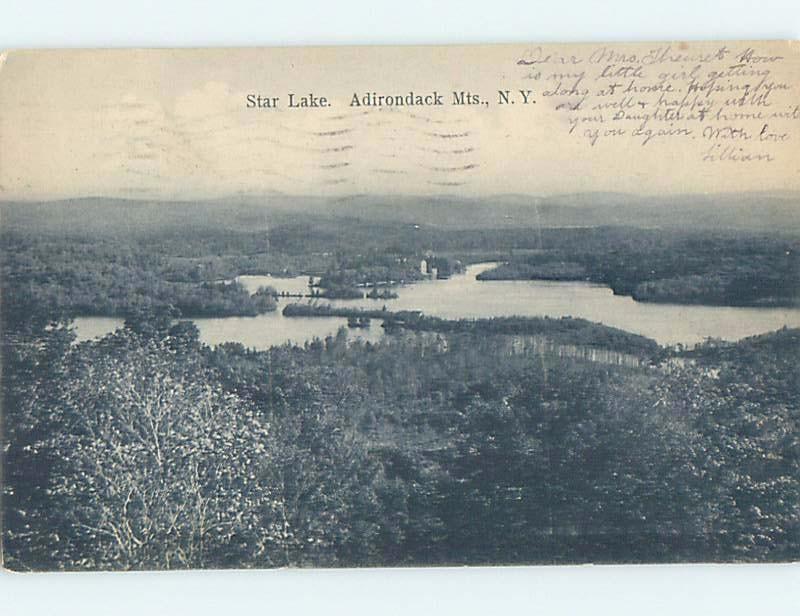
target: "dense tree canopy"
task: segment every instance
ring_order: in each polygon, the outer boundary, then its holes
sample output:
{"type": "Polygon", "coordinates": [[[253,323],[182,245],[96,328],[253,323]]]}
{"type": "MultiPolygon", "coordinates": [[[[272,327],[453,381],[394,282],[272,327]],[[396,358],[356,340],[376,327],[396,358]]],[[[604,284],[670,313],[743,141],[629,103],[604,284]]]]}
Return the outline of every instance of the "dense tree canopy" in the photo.
{"type": "Polygon", "coordinates": [[[275,308],[274,290],[249,293],[239,284],[222,281],[247,273],[322,275],[345,288],[420,277],[418,257],[435,252],[443,264],[495,259],[508,262],[488,277],[587,277],[644,299],[760,304],[796,301],[797,242],[789,237],[617,228],[447,231],[411,226],[322,219],[255,229],[242,220],[236,230],[176,228],[130,238],[120,234],[89,238],[69,224],[70,237],[26,231],[23,224],[3,229],[2,330],[3,538],[5,564],[13,569],[79,569],[594,562],[773,561],[800,557],[800,331],[784,330],[734,343],[711,342],[689,351],[670,351],[643,337],[578,319],[493,319],[457,321],[375,310],[357,315],[396,321],[396,331],[373,344],[339,335],[257,352],[237,344],[203,345],[189,316],[253,314],[275,308]],[[70,320],[78,314],[123,315],[126,326],[100,340],[76,343],[70,320]]]}

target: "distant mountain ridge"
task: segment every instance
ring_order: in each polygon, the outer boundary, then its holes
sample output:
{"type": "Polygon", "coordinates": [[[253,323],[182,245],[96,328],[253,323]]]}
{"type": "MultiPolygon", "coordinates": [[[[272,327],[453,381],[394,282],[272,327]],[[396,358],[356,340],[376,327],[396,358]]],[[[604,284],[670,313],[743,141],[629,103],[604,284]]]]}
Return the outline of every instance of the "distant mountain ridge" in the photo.
{"type": "Polygon", "coordinates": [[[50,231],[142,232],[175,227],[201,229],[207,227],[250,230],[278,224],[290,224],[300,213],[303,217],[354,218],[377,223],[403,223],[457,229],[520,227],[559,227],[619,225],[655,228],[719,228],[764,231],[800,232],[800,192],[770,192],[685,195],[643,196],[621,193],[576,193],[539,197],[510,193],[487,197],[366,195],[343,197],[288,196],[280,194],[240,195],[227,198],[189,201],[146,200],[94,197],[50,201],[0,202],[0,226],[32,225],[50,231]]]}

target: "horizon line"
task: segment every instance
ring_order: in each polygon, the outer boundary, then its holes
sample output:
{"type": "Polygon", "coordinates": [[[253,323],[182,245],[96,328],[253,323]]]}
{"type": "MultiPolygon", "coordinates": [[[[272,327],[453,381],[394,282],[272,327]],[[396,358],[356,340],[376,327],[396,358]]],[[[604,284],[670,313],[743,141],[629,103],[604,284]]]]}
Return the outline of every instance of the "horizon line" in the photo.
{"type": "Polygon", "coordinates": [[[545,193],[503,192],[488,193],[484,195],[466,195],[451,193],[444,193],[427,195],[422,193],[402,193],[382,192],[339,195],[294,194],[271,191],[263,192],[231,193],[226,195],[202,197],[155,196],[149,197],[125,196],[114,196],[98,194],[89,194],[78,196],[44,197],[22,197],[0,198],[0,204],[17,203],[53,203],[77,200],[108,200],[138,202],[169,202],[173,203],[208,202],[238,199],[273,197],[293,199],[316,199],[342,201],[369,198],[397,197],[401,198],[478,200],[500,197],[527,197],[533,199],[543,199],[568,196],[609,195],[617,195],[647,199],[663,199],[673,197],[680,197],[750,195],[763,195],[768,194],[800,197],[800,190],[784,189],[778,188],[746,191],[736,190],[709,192],[657,193],[644,193],[602,190],[592,191],[570,191],[545,193]]]}

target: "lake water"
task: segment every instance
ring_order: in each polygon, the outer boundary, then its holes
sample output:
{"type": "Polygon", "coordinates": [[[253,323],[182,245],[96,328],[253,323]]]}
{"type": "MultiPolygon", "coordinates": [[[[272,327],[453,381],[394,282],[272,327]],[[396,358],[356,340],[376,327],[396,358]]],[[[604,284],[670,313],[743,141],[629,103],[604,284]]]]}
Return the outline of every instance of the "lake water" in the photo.
{"type": "MultiPolygon", "coordinates": [[[[324,304],[375,309],[385,305],[389,311],[419,310],[427,315],[448,318],[474,318],[498,316],[570,316],[583,318],[643,335],[665,345],[676,344],[692,345],[708,337],[734,340],[778,329],[784,326],[800,327],[800,309],[692,306],[635,302],[631,297],[617,296],[607,287],[577,282],[519,281],[477,281],[475,276],[495,266],[492,262],[468,266],[465,273],[446,280],[429,280],[399,287],[397,300],[314,300],[324,304]]],[[[195,319],[202,340],[211,345],[232,341],[261,350],[288,342],[302,344],[316,337],[321,338],[334,334],[347,323],[343,318],[286,318],[280,313],[286,304],[304,300],[283,297],[276,312],[252,317],[235,317],[195,319]]],[[[253,293],[261,286],[272,286],[280,292],[308,293],[308,277],[282,278],[267,276],[242,276],[237,279],[253,293]]],[[[95,338],[122,326],[122,320],[102,317],[84,317],[74,320],[79,340],[95,338]]],[[[377,341],[384,333],[379,321],[373,321],[370,329],[348,329],[348,337],[377,341]]]]}

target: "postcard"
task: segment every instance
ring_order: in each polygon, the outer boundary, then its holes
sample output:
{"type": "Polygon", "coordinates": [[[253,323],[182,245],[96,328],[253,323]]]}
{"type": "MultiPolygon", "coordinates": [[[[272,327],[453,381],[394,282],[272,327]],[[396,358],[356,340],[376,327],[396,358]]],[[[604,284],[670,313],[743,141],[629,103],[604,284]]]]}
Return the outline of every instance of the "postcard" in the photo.
{"type": "Polygon", "coordinates": [[[0,328],[2,447],[2,566],[15,572],[306,567],[380,567],[604,563],[782,562],[800,559],[800,49],[796,41],[678,42],[451,46],[6,51],[0,55],[0,328]]]}

